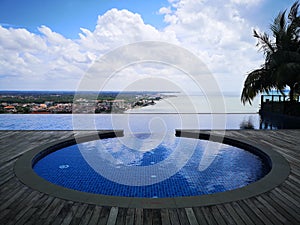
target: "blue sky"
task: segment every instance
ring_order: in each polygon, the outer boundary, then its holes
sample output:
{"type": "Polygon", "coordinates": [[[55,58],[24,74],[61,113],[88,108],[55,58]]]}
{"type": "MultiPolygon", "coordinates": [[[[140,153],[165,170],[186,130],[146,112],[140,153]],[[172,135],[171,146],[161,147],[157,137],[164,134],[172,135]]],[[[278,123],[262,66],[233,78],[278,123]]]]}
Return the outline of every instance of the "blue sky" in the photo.
{"type": "MultiPolygon", "coordinates": [[[[123,0],[54,0],[50,1],[28,0],[0,0],[0,90],[75,90],[83,77],[89,70],[97,59],[115,48],[128,44],[143,41],[162,41],[174,44],[188,50],[200,58],[214,76],[223,91],[235,91],[239,94],[247,73],[261,64],[263,57],[255,46],[256,41],[252,36],[252,28],[262,31],[268,31],[270,23],[279,12],[290,7],[294,1],[290,0],[158,0],[151,1],[123,0]]],[[[182,76],[175,80],[171,77],[174,73],[173,69],[162,69],[158,67],[129,67],[115,75],[115,83],[105,89],[121,89],[137,80],[137,76],[154,76],[159,73],[164,78],[181,85],[185,83],[182,76]]]]}
{"type": "Polygon", "coordinates": [[[80,31],[80,27],[91,29],[95,27],[98,15],[102,15],[108,10],[112,8],[123,9],[127,9],[132,12],[141,14],[145,22],[159,28],[164,27],[163,16],[158,14],[158,10],[162,7],[168,5],[168,1],[156,0],[148,1],[126,0],[63,0],[42,1],[36,0],[1,0],[1,9],[0,20],[2,24],[9,27],[10,26],[23,27],[33,32],[37,32],[37,27],[44,25],[48,26],[54,31],[60,33],[69,38],[78,38],[78,34],[80,31]]]}

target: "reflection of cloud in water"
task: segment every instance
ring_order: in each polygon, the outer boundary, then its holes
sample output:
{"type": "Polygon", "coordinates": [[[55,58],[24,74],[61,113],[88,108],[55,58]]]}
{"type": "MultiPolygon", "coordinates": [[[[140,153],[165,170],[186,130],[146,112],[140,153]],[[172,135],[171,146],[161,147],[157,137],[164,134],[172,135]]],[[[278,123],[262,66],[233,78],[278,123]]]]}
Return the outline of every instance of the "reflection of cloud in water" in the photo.
{"type": "Polygon", "coordinates": [[[89,144],[83,143],[78,146],[83,157],[95,171],[108,179],[121,184],[139,186],[154,184],[169,178],[175,174],[186,164],[193,154],[198,140],[194,139],[180,138],[174,138],[174,136],[169,136],[163,139],[163,141],[157,145],[156,138],[161,139],[159,134],[156,136],[152,134],[148,138],[142,135],[138,139],[134,136],[128,136],[120,138],[116,138],[100,140],[88,143],[89,144]],[[142,146],[140,147],[147,146],[153,138],[156,147],[151,149],[148,151],[139,151],[130,148],[122,143],[124,143],[124,139],[132,143],[141,142],[134,147],[142,146]],[[87,146],[88,150],[84,150],[87,146]]]}

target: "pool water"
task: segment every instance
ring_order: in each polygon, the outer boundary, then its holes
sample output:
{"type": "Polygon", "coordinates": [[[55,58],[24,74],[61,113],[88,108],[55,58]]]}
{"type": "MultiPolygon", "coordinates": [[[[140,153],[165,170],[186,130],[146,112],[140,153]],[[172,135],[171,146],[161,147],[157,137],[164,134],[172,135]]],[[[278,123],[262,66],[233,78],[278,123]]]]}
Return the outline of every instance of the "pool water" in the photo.
{"type": "Polygon", "coordinates": [[[115,196],[156,198],[186,196],[193,196],[217,193],[235,189],[245,186],[260,179],[268,173],[269,169],[260,157],[242,149],[224,144],[211,144],[211,141],[178,137],[171,135],[166,136],[143,134],[137,134],[121,137],[91,141],[66,147],[49,154],[37,161],[33,166],[34,171],[40,176],[50,182],[64,187],[84,192],[115,196]]]}

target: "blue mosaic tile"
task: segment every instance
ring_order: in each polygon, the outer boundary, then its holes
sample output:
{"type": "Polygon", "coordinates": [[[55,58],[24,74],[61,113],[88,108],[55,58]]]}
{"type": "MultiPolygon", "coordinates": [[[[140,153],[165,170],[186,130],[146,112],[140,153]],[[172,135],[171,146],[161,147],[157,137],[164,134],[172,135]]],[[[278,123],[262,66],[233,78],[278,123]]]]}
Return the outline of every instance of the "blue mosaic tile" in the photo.
{"type": "MultiPolygon", "coordinates": [[[[84,158],[81,151],[85,151],[83,147],[88,146],[92,147],[98,144],[105,146],[105,150],[99,149],[94,151],[95,157],[100,157],[103,152],[100,151],[106,151],[112,156],[113,160],[120,162],[120,165],[115,166],[115,171],[121,170],[123,165],[133,167],[138,170],[144,167],[155,166],[169,158],[178,144],[180,140],[184,139],[186,146],[193,145],[189,142],[196,141],[191,139],[168,136],[156,147],[147,151],[137,151],[125,145],[126,141],[130,141],[130,137],[124,137],[120,138],[104,139],[67,147],[52,153],[39,160],[32,169],[40,176],[52,183],[68,188],[80,191],[99,194],[107,195],[131,197],[141,197],[158,198],[167,197],[190,196],[209,194],[231,190],[245,186],[263,177],[268,171],[267,167],[258,156],[242,149],[222,144],[221,148],[209,167],[203,171],[198,170],[200,160],[203,155],[207,141],[203,140],[197,140],[197,147],[187,162],[177,173],[162,181],[150,185],[140,186],[134,186],[121,184],[110,180],[95,171],[84,158]]],[[[154,171],[137,173],[132,177],[123,177],[124,180],[131,178],[138,179],[145,177],[151,180],[159,179],[169,168],[162,168],[154,171]]],[[[148,135],[139,134],[141,138],[148,139],[148,135]]],[[[111,163],[105,158],[100,161],[103,162],[111,163]]],[[[88,147],[86,151],[92,151],[88,147]]],[[[185,148],[179,151],[185,151],[185,148]]]]}

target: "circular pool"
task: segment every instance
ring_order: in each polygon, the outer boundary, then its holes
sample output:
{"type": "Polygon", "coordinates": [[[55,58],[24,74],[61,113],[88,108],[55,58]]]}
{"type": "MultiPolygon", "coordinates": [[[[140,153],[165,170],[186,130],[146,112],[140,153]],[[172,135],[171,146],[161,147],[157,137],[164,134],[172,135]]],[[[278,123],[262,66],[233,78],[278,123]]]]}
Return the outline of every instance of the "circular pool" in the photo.
{"type": "Polygon", "coordinates": [[[161,198],[204,195],[231,190],[243,187],[264,177],[269,171],[269,165],[260,157],[248,151],[229,145],[216,143],[207,147],[210,141],[206,140],[194,139],[169,135],[160,140],[160,135],[138,134],[116,138],[103,139],[81,143],[63,148],[49,154],[42,158],[35,161],[33,165],[34,171],[41,177],[54,184],[79,191],[97,194],[128,197],[161,198]],[[213,158],[212,162],[204,168],[200,168],[200,163],[203,157],[213,158]]]}
{"type": "Polygon", "coordinates": [[[112,135],[92,136],[87,135],[76,139],[72,138],[62,141],[57,141],[41,148],[30,151],[22,156],[15,165],[15,172],[21,181],[31,187],[51,195],[71,200],[105,205],[125,207],[139,207],[152,208],[196,206],[216,204],[250,197],[266,191],[281,183],[287,176],[289,172],[288,163],[278,153],[262,148],[254,143],[250,144],[233,138],[222,137],[224,143],[212,142],[209,134],[195,135],[188,132],[177,135],[167,135],[163,136],[150,134],[140,134],[130,135],[114,138],[115,134],[112,131],[112,135]]]}

